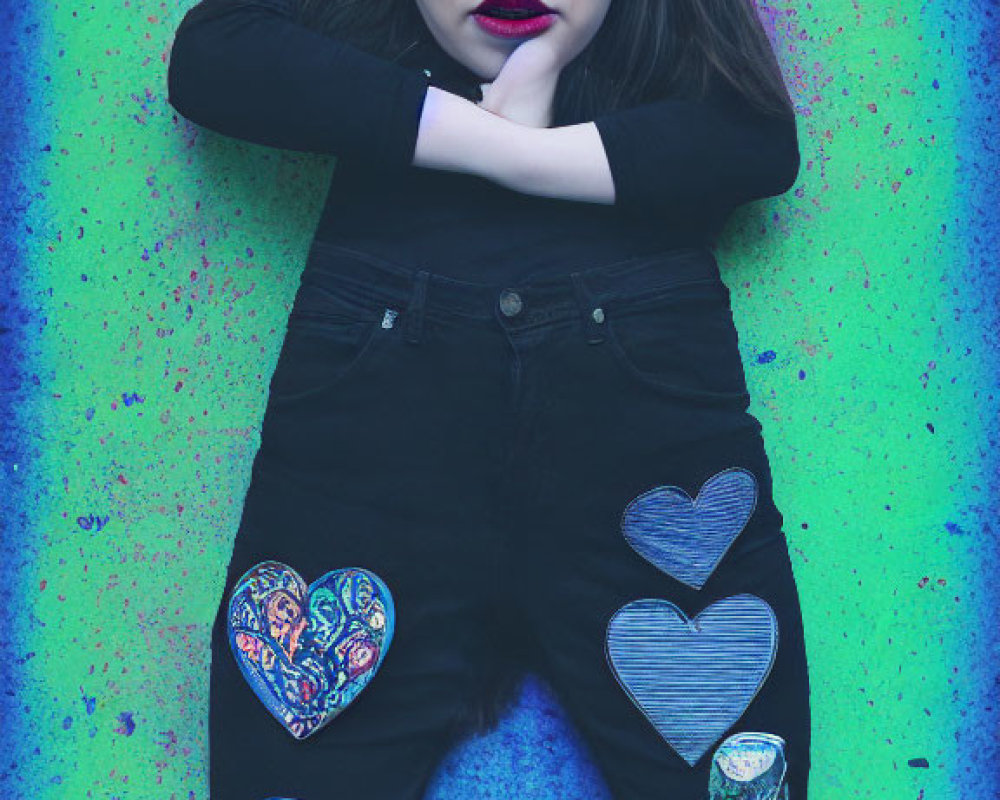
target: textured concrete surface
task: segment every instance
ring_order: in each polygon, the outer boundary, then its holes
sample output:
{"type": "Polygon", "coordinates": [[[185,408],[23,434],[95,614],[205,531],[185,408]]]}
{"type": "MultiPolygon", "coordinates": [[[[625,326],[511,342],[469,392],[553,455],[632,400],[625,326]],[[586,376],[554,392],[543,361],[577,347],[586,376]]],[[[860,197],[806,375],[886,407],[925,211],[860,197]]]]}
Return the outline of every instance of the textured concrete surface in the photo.
{"type": "MultiPolygon", "coordinates": [[[[255,450],[267,383],[334,159],[266,149],[206,132],[180,118],[166,102],[165,57],[172,31],[189,1],[42,2],[9,0],[0,11],[0,222],[0,542],[3,743],[0,797],[204,800],[208,635],[255,450]]],[[[804,166],[791,193],[739,209],[718,251],[732,299],[756,414],[762,422],[802,597],[813,690],[813,800],[995,798],[998,716],[997,552],[998,269],[995,209],[996,9],[993,3],[802,4],[783,0],[761,5],[798,106],[804,166]]],[[[463,743],[440,767],[430,798],[604,798],[600,776],[545,686],[531,678],[498,731],[463,743]]]]}

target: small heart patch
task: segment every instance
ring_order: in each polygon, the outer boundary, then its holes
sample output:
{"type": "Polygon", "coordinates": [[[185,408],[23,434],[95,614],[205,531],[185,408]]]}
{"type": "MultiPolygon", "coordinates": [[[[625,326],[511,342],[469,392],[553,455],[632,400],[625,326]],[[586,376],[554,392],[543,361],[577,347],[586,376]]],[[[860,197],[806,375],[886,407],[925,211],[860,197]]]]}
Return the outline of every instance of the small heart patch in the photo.
{"type": "Polygon", "coordinates": [[[694,589],[701,589],[736,538],[742,531],[756,507],[757,483],[753,474],[746,469],[735,467],[716,473],[706,481],[694,501],[682,488],[675,486],[660,486],[643,493],[630,502],[623,513],[621,528],[626,540],[635,551],[670,576],[694,589]]]}
{"type": "Polygon", "coordinates": [[[390,590],[376,574],[361,568],[334,569],[307,586],[297,571],[279,561],[261,561],[243,574],[231,591],[228,607],[228,635],[230,647],[244,677],[271,714],[297,739],[304,739],[322,728],[345,709],[369,682],[381,664],[392,639],[396,616],[390,590]]]}
{"type": "Polygon", "coordinates": [[[609,621],[606,637],[606,657],[618,682],[659,734],[692,767],[744,712],[770,673],[777,650],[778,636],[777,621],[772,608],[760,598],[748,593],[719,599],[691,620],[674,604],[662,599],[639,599],[620,608],[609,621]]]}

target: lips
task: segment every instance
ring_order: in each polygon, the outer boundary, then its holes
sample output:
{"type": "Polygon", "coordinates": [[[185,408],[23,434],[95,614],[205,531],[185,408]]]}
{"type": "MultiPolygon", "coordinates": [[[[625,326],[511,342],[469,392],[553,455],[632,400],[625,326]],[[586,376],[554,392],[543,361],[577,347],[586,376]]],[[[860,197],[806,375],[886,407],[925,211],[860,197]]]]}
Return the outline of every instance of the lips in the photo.
{"type": "Polygon", "coordinates": [[[516,18],[543,14],[554,13],[553,10],[539,0],[485,0],[472,12],[492,16],[498,16],[510,18],[516,18]]]}

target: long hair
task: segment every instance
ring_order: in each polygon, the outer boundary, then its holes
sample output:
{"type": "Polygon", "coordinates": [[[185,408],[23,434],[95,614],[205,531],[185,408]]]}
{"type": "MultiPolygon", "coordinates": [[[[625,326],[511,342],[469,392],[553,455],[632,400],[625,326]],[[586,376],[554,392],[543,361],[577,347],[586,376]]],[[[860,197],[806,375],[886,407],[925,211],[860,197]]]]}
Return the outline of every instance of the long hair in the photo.
{"type": "MultiPolygon", "coordinates": [[[[706,94],[711,84],[720,80],[736,91],[748,104],[769,115],[793,117],[794,109],[777,60],[752,0],[612,0],[602,25],[587,46],[561,72],[554,102],[554,125],[572,124],[593,119],[599,113],[672,96],[699,98],[706,94]]],[[[413,0],[295,0],[293,6],[300,22],[320,32],[340,38],[371,53],[394,60],[431,34],[413,0]]]]}

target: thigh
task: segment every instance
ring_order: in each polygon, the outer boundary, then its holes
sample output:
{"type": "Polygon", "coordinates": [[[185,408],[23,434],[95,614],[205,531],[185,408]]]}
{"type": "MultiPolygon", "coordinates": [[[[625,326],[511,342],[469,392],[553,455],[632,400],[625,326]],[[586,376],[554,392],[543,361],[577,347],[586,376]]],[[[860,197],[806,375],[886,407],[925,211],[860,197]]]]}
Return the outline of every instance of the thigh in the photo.
{"type": "MultiPolygon", "coordinates": [[[[489,385],[476,385],[483,398],[459,391],[461,368],[475,355],[428,321],[423,341],[414,347],[392,332],[376,331],[394,338],[373,344],[362,335],[371,333],[352,319],[350,328],[302,330],[287,341],[273,379],[257,454],[212,631],[209,724],[210,787],[213,800],[265,800],[270,797],[321,800],[343,795],[395,800],[418,797],[478,693],[477,672],[492,645],[486,592],[495,569],[487,490],[493,482],[490,429],[474,412],[490,420],[489,385]],[[247,569],[265,559],[285,563],[310,583],[334,568],[362,567],[377,574],[391,590],[396,613],[395,633],[380,667],[354,701],[333,720],[305,739],[296,739],[265,707],[240,671],[229,645],[226,612],[231,591],[247,569]]],[[[479,346],[471,334],[466,346],[479,346]]]]}
{"type": "Polygon", "coordinates": [[[296,739],[272,716],[244,678],[229,647],[224,609],[221,605],[212,633],[209,704],[209,796],[214,800],[267,800],[272,797],[299,800],[329,800],[342,794],[356,794],[374,798],[420,798],[435,767],[454,737],[454,721],[470,700],[463,673],[469,653],[429,637],[422,640],[412,624],[399,627],[379,671],[348,708],[306,739],[296,739]]]}
{"type": "Polygon", "coordinates": [[[209,706],[209,750],[210,796],[215,800],[264,800],[273,796],[301,800],[328,800],[342,793],[389,800],[421,797],[435,766],[457,736],[459,724],[477,701],[476,672],[491,649],[485,603],[468,577],[485,566],[421,558],[404,539],[430,520],[413,517],[413,527],[399,524],[390,511],[383,516],[367,511],[360,518],[328,499],[313,498],[268,479],[260,471],[251,486],[212,631],[209,706]],[[305,739],[296,739],[265,706],[242,673],[230,648],[227,624],[228,599],[241,575],[263,560],[276,560],[296,570],[308,584],[328,571],[348,567],[364,567],[380,577],[390,589],[395,610],[395,632],[380,666],[354,700],[332,720],[305,739]],[[268,523],[271,510],[288,502],[298,505],[296,517],[280,527],[268,523]],[[273,491],[283,500],[269,503],[273,491]]]}
{"type": "Polygon", "coordinates": [[[727,736],[740,731],[769,732],[785,738],[791,799],[806,798],[810,732],[809,687],[800,607],[780,513],[773,503],[770,469],[757,421],[745,413],[742,402],[704,404],[633,381],[599,345],[557,346],[539,383],[547,410],[538,419],[549,445],[524,464],[525,480],[535,482],[534,502],[520,521],[518,585],[533,587],[521,596],[525,615],[534,628],[540,666],[589,744],[615,798],[698,800],[706,795],[713,751],[727,736]]]}

